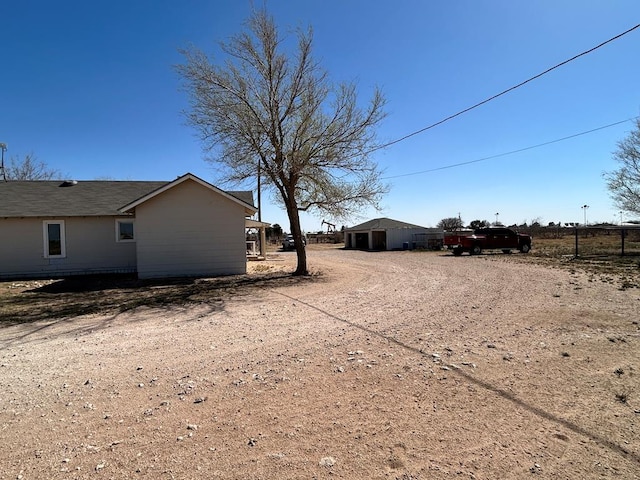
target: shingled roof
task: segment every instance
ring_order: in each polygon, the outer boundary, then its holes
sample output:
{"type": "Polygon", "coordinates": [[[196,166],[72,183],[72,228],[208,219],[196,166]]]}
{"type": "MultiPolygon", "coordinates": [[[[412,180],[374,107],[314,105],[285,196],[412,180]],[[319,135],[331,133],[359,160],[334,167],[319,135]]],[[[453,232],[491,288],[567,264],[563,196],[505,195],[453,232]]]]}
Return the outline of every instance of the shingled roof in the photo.
{"type": "MultiPolygon", "coordinates": [[[[74,182],[64,181],[9,181],[0,183],[0,218],[27,217],[67,217],[90,216],[123,216],[120,208],[170,183],[166,181],[80,181],[74,182]]],[[[253,205],[253,196],[251,191],[228,191],[227,193],[247,204],[253,205]]]]}
{"type": "Polygon", "coordinates": [[[396,220],[384,217],[370,220],[361,224],[349,228],[346,230],[364,230],[381,229],[379,230],[408,228],[413,229],[420,228],[418,229],[426,228],[421,226],[420,226],[396,220]]]}

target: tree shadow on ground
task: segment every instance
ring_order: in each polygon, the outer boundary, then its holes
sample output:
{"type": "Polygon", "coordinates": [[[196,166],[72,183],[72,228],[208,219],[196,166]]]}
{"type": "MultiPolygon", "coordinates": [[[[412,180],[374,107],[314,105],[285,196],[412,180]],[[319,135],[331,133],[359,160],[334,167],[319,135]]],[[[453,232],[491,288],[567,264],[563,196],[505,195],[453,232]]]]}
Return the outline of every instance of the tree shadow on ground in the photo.
{"type": "Polygon", "coordinates": [[[139,280],[130,275],[111,275],[72,277],[54,281],[38,282],[25,282],[25,288],[0,288],[0,327],[18,324],[72,317],[91,314],[116,314],[141,307],[166,308],[191,304],[208,304],[214,311],[223,310],[225,301],[231,298],[246,296],[268,288],[299,284],[317,280],[319,276],[294,276],[287,272],[238,275],[212,278],[189,278],[154,280],[139,280]]]}

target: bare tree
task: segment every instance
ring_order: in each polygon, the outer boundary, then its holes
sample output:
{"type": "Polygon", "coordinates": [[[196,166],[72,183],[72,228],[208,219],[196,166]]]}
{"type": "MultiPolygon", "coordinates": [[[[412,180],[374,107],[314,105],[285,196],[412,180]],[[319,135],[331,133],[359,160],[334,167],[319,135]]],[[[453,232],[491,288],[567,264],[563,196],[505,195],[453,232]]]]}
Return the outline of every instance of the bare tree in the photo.
{"type": "Polygon", "coordinates": [[[614,152],[613,157],[619,164],[619,169],[604,174],[610,194],[615,203],[620,209],[631,213],[640,214],[640,116],[636,120],[636,126],[625,139],[618,142],[616,151],[614,152]]]}
{"type": "Polygon", "coordinates": [[[315,211],[340,219],[369,205],[376,207],[387,187],[380,182],[380,171],[368,155],[379,146],[376,142],[374,129],[384,116],[385,99],[377,88],[367,107],[359,108],[354,84],[331,85],[325,72],[312,58],[312,31],[297,31],[297,53],[289,56],[282,52],[283,44],[273,19],[264,9],[253,13],[248,22],[248,29],[220,45],[226,57],[226,63],[213,64],[203,52],[193,48],[183,51],[187,62],[177,67],[190,97],[191,107],[187,115],[188,121],[199,133],[205,150],[216,156],[208,159],[221,169],[223,181],[237,184],[261,177],[266,187],[274,189],[286,210],[295,242],[298,262],[295,274],[307,274],[307,261],[299,217],[299,211],[315,211]]]}
{"type": "Polygon", "coordinates": [[[45,180],[60,179],[62,175],[59,171],[49,167],[43,162],[38,160],[33,153],[29,153],[22,159],[15,157],[11,157],[8,166],[5,166],[5,173],[7,181],[18,180],[45,180]]]}
{"type": "Polygon", "coordinates": [[[443,230],[448,231],[454,231],[463,228],[463,223],[460,217],[450,217],[448,218],[444,218],[438,222],[437,227],[443,230]]]}

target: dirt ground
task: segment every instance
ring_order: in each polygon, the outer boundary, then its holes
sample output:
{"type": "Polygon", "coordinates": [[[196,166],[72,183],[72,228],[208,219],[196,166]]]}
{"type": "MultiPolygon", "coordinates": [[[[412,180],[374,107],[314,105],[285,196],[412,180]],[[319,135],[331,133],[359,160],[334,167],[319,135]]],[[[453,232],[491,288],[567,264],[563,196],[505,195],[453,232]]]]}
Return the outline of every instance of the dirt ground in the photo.
{"type": "Polygon", "coordinates": [[[521,261],[518,254],[455,257],[445,252],[361,252],[311,245],[308,250],[311,277],[292,278],[295,253],[273,253],[266,262],[251,262],[249,276],[162,284],[79,282],[5,282],[0,287],[0,479],[330,479],[549,479],[640,479],[640,288],[622,288],[615,277],[521,261]]]}

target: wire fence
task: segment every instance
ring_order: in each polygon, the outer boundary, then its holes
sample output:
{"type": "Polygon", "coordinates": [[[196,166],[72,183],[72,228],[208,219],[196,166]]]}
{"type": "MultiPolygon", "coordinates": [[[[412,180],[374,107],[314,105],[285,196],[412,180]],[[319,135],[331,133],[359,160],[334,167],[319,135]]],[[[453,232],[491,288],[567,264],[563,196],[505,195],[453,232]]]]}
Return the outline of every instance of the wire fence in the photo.
{"type": "Polygon", "coordinates": [[[536,232],[531,232],[534,238],[533,254],[545,256],[571,256],[583,258],[604,258],[627,257],[631,260],[635,257],[640,257],[640,226],[592,226],[590,227],[560,228],[550,228],[542,229],[536,232]]]}

